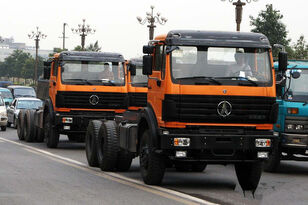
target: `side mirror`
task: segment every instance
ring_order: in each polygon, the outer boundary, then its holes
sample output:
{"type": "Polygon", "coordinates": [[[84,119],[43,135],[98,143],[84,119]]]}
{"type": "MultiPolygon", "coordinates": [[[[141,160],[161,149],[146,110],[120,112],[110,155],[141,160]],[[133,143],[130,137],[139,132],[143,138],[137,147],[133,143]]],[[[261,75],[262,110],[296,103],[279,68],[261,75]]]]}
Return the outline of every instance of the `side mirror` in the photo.
{"type": "Polygon", "coordinates": [[[280,52],[279,53],[279,57],[278,62],[279,60],[278,64],[279,62],[278,67],[279,65],[278,70],[279,71],[284,73],[287,69],[288,63],[288,59],[287,52],[282,51],[280,52]]]}
{"type": "Polygon", "coordinates": [[[147,45],[143,46],[143,53],[145,54],[149,54],[149,55],[154,53],[154,50],[155,46],[152,46],[147,45]]]}
{"type": "Polygon", "coordinates": [[[151,75],[152,73],[152,56],[150,55],[146,55],[144,56],[143,57],[143,75],[151,75]]]}
{"type": "Polygon", "coordinates": [[[135,76],[136,74],[136,65],[134,64],[130,64],[129,67],[129,69],[131,76],[135,76]]]}
{"type": "Polygon", "coordinates": [[[50,67],[44,67],[44,69],[43,78],[48,80],[49,78],[50,80],[50,67]]]}
{"type": "Polygon", "coordinates": [[[292,78],[297,79],[299,78],[301,74],[299,72],[295,71],[291,73],[292,78]]]}

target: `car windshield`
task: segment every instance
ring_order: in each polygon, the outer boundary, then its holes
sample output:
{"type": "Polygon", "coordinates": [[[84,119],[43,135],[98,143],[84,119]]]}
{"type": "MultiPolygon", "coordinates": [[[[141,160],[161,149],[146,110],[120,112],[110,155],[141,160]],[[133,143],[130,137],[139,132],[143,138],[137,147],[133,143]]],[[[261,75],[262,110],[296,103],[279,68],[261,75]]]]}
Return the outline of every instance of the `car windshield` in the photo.
{"type": "Polygon", "coordinates": [[[272,85],[272,75],[269,54],[266,49],[256,48],[234,48],[212,47],[181,46],[180,46],[178,46],[172,51],[171,58],[172,75],[174,82],[182,84],[205,84],[228,85],[266,86],[272,85]]]}
{"type": "Polygon", "coordinates": [[[147,87],[148,76],[147,78],[147,76],[142,74],[142,65],[136,65],[136,74],[135,76],[131,76],[131,78],[132,86],[137,87],[147,87]]]}
{"type": "Polygon", "coordinates": [[[63,84],[86,85],[99,85],[116,86],[120,86],[125,84],[124,76],[124,68],[122,62],[102,62],[80,61],[62,61],[61,74],[63,84]]]}
{"type": "Polygon", "coordinates": [[[0,96],[4,97],[2,98],[7,98],[12,99],[13,97],[10,91],[0,91],[0,96]]]}
{"type": "MultiPolygon", "coordinates": [[[[288,69],[286,73],[287,77],[290,77],[290,73],[296,71],[300,73],[301,74],[299,78],[296,79],[292,78],[291,81],[290,87],[287,93],[286,92],[286,97],[288,100],[295,101],[307,101],[308,99],[308,83],[307,85],[308,79],[308,69],[292,69],[292,71],[288,69]]],[[[289,83],[289,78],[287,78],[286,86],[287,85],[288,87],[289,83]]]]}
{"type": "Polygon", "coordinates": [[[42,104],[42,101],[36,100],[19,100],[16,107],[18,109],[37,109],[42,106],[43,102],[42,104]]]}
{"type": "Polygon", "coordinates": [[[14,91],[14,96],[17,97],[36,97],[36,94],[34,89],[32,88],[15,88],[14,91]]]}

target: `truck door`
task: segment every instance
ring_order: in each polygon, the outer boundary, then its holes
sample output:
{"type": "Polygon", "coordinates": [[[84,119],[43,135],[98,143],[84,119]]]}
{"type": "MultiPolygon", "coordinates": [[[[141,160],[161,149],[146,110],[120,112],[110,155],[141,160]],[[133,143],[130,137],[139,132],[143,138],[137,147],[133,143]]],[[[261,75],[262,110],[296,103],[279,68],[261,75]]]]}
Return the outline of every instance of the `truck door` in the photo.
{"type": "Polygon", "coordinates": [[[55,109],[55,96],[57,91],[56,90],[56,86],[58,82],[57,81],[58,68],[59,66],[58,59],[54,59],[54,60],[51,65],[51,72],[49,84],[49,95],[53,103],[55,109]]]}
{"type": "Polygon", "coordinates": [[[157,120],[161,120],[162,108],[162,100],[164,99],[165,87],[165,61],[165,46],[163,45],[156,45],[155,48],[154,61],[154,65],[152,74],[148,81],[148,92],[149,92],[148,96],[148,100],[149,102],[152,106],[157,117],[157,120]]]}

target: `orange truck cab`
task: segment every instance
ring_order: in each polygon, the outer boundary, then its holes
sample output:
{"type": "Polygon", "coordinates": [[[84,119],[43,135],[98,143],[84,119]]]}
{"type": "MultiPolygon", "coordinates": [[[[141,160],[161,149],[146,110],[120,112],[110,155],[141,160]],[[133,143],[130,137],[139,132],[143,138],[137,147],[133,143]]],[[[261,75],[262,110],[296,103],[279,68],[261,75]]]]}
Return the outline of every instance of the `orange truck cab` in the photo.
{"type": "Polygon", "coordinates": [[[118,53],[92,52],[70,52],[66,51],[54,55],[54,56],[49,62],[45,63],[44,80],[38,81],[38,97],[44,101],[44,106],[39,115],[37,126],[44,130],[48,147],[57,147],[59,140],[59,134],[67,134],[70,141],[84,141],[86,131],[89,121],[95,119],[113,119],[115,115],[123,113],[128,107],[129,101],[127,91],[126,65],[123,56],[118,53]]]}
{"type": "Polygon", "coordinates": [[[142,59],[134,58],[133,58],[126,62],[127,63],[128,77],[128,85],[129,105],[129,110],[137,110],[141,108],[139,107],[145,107],[147,103],[147,90],[148,92],[147,83],[148,79],[147,76],[142,74],[142,67],[143,69],[142,59]]]}
{"type": "MultiPolygon", "coordinates": [[[[147,105],[135,117],[123,115],[122,121],[118,124],[120,132],[119,141],[120,149],[139,157],[140,163],[140,172],[145,183],[154,185],[161,184],[166,167],[174,167],[179,170],[194,171],[203,171],[208,164],[234,164],[236,173],[242,189],[254,191],[257,187],[262,171],[262,162],[268,157],[276,143],[277,134],[273,132],[273,125],[276,121],[278,113],[278,106],[276,102],[275,79],[271,47],[266,35],[255,33],[229,32],[219,32],[184,30],[174,30],[165,35],[160,35],[143,47],[143,52],[148,55],[143,56],[143,74],[148,75],[148,86],[147,105]]],[[[106,122],[106,127],[113,127],[112,123],[106,122]]],[[[110,135],[106,134],[105,139],[110,135]]]]}

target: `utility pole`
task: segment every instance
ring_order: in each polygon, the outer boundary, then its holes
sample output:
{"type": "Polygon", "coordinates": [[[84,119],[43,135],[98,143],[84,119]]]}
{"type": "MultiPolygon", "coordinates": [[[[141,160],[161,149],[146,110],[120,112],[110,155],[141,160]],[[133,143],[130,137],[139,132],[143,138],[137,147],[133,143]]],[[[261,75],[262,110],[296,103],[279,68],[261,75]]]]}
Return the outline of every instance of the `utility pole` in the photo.
{"type": "Polygon", "coordinates": [[[97,31],[94,29],[90,28],[90,26],[88,23],[86,26],[85,21],[85,19],[83,19],[83,24],[78,24],[78,29],[74,29],[74,28],[71,29],[74,34],[79,34],[81,37],[81,45],[83,51],[85,47],[85,37],[89,34],[93,34],[97,31]]]}
{"type": "Polygon", "coordinates": [[[37,84],[37,79],[38,63],[38,55],[39,43],[40,39],[44,39],[48,36],[44,34],[40,31],[39,32],[39,27],[36,27],[36,32],[32,31],[31,34],[28,34],[29,39],[34,39],[35,43],[36,52],[35,59],[35,64],[34,77],[33,79],[35,84],[37,84]]]}
{"type": "Polygon", "coordinates": [[[67,37],[65,35],[65,27],[69,25],[67,23],[63,23],[63,33],[62,31],[63,37],[62,35],[63,41],[63,50],[65,50],[65,40],[67,37]]]}
{"type": "MultiPolygon", "coordinates": [[[[241,1],[242,0],[238,0],[232,4],[235,6],[236,22],[236,31],[240,31],[240,25],[242,20],[242,16],[243,6],[244,6],[247,4],[241,1]]],[[[247,3],[251,3],[252,0],[246,0],[247,3]]],[[[234,0],[229,0],[230,3],[234,2],[232,1],[234,0]]],[[[253,0],[255,2],[259,0],[253,0]]],[[[223,1],[227,1],[225,0],[220,0],[223,1]]]]}
{"type": "Polygon", "coordinates": [[[161,17],[159,11],[156,15],[155,17],[154,12],[155,11],[153,11],[155,7],[153,6],[151,6],[151,12],[146,12],[146,16],[147,15],[142,21],[142,17],[137,17],[138,22],[143,25],[147,22],[150,24],[146,26],[149,28],[149,39],[152,40],[153,40],[154,34],[154,28],[156,27],[155,23],[160,23],[158,24],[164,25],[167,21],[168,20],[164,17],[161,17]]]}

